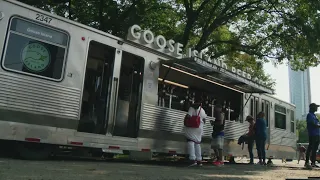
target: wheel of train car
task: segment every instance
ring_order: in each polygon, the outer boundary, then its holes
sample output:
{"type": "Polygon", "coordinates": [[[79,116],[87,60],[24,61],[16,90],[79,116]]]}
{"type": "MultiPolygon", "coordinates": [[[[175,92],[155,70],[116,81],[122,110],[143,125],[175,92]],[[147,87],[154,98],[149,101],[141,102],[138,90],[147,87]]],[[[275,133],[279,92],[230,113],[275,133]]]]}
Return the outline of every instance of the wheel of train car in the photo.
{"type": "Polygon", "coordinates": [[[17,155],[21,158],[27,160],[44,160],[48,159],[52,152],[52,151],[49,145],[44,144],[32,143],[17,143],[16,146],[17,155]]]}

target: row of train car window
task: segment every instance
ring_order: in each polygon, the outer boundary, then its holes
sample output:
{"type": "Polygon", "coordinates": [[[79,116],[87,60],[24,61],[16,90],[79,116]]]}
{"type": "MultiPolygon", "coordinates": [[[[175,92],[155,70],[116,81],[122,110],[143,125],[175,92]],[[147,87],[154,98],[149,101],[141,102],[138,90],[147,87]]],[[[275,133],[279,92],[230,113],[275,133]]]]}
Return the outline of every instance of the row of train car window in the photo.
{"type": "Polygon", "coordinates": [[[67,52],[67,49],[69,41],[69,35],[65,32],[50,28],[34,23],[31,21],[18,17],[13,17],[10,22],[5,49],[5,53],[3,57],[2,66],[6,70],[39,77],[56,81],[61,81],[63,78],[63,74],[67,52]]]}
{"type": "MultiPolygon", "coordinates": [[[[286,108],[277,104],[275,104],[274,107],[274,123],[275,121],[274,127],[279,129],[283,129],[286,130],[287,128],[287,110],[286,108]]],[[[260,98],[254,97],[250,99],[250,113],[254,118],[260,112],[259,105],[259,99],[260,98]]],[[[265,113],[265,117],[267,124],[268,128],[269,127],[270,117],[270,102],[266,100],[262,99],[261,102],[261,110],[265,113]]],[[[293,134],[295,131],[295,124],[294,111],[288,109],[288,110],[290,113],[290,130],[293,134]]]]}

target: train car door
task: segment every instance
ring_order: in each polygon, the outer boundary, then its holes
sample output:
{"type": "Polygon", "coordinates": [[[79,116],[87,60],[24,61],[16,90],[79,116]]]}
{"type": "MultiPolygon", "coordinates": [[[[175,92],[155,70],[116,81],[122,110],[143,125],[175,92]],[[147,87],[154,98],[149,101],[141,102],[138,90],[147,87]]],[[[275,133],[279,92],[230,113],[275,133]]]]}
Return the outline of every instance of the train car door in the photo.
{"type": "Polygon", "coordinates": [[[108,125],[107,121],[109,112],[108,110],[110,105],[112,80],[114,72],[114,67],[116,56],[116,49],[110,46],[100,43],[96,41],[90,41],[87,59],[83,92],[81,116],[78,128],[78,132],[84,132],[98,134],[106,134],[107,126],[108,125]]]}
{"type": "Polygon", "coordinates": [[[144,58],[134,54],[125,51],[121,51],[121,59],[117,59],[115,65],[115,74],[119,74],[119,78],[114,77],[112,94],[112,98],[114,98],[112,105],[115,107],[111,107],[113,113],[112,117],[109,122],[108,134],[109,132],[114,136],[118,136],[136,138],[138,132],[140,119],[141,105],[143,83],[144,63],[144,58]]]}

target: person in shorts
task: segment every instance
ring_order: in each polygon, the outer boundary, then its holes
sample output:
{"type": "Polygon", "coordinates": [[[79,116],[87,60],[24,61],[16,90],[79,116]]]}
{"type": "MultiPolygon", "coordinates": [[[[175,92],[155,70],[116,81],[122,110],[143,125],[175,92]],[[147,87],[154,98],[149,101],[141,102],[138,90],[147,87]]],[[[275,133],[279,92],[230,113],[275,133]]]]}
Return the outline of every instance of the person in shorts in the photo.
{"type": "Polygon", "coordinates": [[[304,160],[305,160],[305,155],[306,149],[300,142],[298,145],[299,158],[298,156],[298,165],[301,159],[304,160]]]}
{"type": "Polygon", "coordinates": [[[212,137],[211,147],[214,151],[217,157],[217,160],[213,162],[213,165],[217,166],[224,165],[223,158],[224,137],[224,130],[225,118],[224,113],[222,110],[222,106],[218,104],[219,105],[216,105],[214,109],[214,113],[215,121],[210,121],[211,125],[213,126],[213,130],[212,137]]]}

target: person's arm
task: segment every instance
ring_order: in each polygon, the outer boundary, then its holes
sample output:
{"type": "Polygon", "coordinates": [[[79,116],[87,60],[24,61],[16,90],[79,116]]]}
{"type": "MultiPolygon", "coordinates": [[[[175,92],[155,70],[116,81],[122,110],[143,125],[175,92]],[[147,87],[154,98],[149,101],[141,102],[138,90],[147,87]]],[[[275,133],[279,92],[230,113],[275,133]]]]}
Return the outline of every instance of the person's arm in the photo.
{"type": "Polygon", "coordinates": [[[315,121],[314,117],[310,114],[308,114],[307,117],[307,123],[312,126],[315,127],[316,127],[320,128],[320,124],[315,121]]]}
{"type": "Polygon", "coordinates": [[[206,123],[207,114],[206,113],[202,107],[200,110],[200,117],[202,118],[204,123],[206,123]]]}

